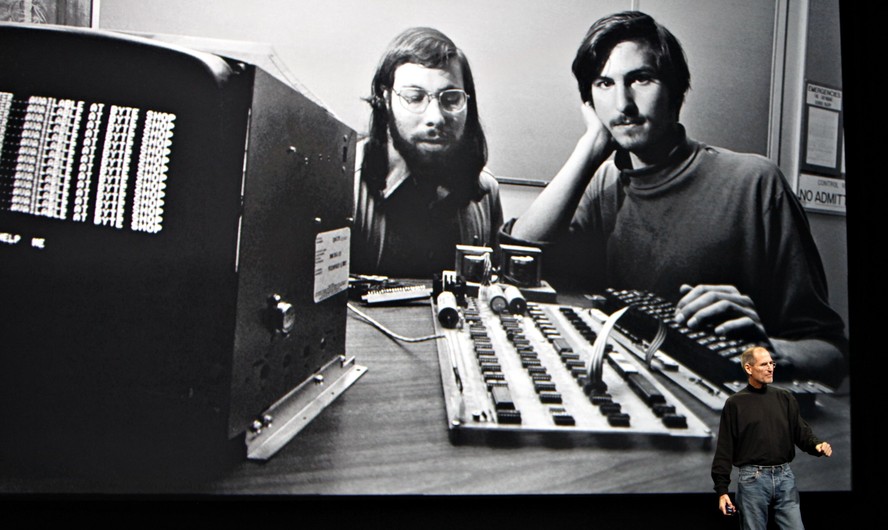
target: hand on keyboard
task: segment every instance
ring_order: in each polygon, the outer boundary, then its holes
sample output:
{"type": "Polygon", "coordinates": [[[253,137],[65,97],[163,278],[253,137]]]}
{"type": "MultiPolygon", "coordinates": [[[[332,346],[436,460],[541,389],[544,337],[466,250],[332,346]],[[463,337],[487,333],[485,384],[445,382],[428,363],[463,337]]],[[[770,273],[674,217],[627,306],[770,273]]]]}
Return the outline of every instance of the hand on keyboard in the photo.
{"type": "Polygon", "coordinates": [[[693,287],[686,284],[681,286],[680,291],[683,296],[676,305],[675,321],[694,330],[703,329],[704,325],[709,326],[718,335],[741,337],[750,340],[767,340],[767,334],[751,298],[743,294],[733,285],[698,285],[693,287]]]}

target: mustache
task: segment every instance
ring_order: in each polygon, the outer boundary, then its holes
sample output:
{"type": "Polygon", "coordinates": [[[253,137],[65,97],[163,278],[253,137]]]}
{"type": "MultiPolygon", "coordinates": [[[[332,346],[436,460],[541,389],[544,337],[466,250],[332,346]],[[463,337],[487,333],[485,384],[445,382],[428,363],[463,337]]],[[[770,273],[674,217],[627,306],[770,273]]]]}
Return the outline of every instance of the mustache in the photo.
{"type": "Polygon", "coordinates": [[[451,138],[452,134],[446,130],[439,128],[430,129],[418,136],[420,139],[427,140],[447,140],[451,138]]]}
{"type": "Polygon", "coordinates": [[[644,123],[645,119],[637,116],[633,117],[627,116],[621,116],[610,121],[611,127],[623,125],[640,125],[644,123]]]}

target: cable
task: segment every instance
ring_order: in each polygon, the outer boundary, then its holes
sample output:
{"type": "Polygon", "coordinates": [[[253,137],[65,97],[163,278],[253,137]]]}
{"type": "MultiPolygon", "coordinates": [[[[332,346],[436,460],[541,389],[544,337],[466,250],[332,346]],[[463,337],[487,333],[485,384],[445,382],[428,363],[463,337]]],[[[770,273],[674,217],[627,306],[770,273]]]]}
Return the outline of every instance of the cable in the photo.
{"type": "Polygon", "coordinates": [[[347,307],[363,319],[381,331],[386,335],[396,340],[404,342],[413,343],[426,341],[444,337],[444,334],[438,334],[412,338],[399,335],[393,332],[377,321],[359,310],[351,304],[347,304],[347,307]]]}
{"type": "Polygon", "coordinates": [[[482,285],[489,285],[491,282],[492,267],[492,263],[491,259],[490,252],[486,252],[484,255],[484,267],[481,281],[482,285]]]}
{"type": "Polygon", "coordinates": [[[659,321],[658,330],[654,338],[652,339],[645,352],[645,363],[650,368],[652,364],[653,356],[663,343],[666,337],[667,329],[665,322],[658,319],[659,321]]]}
{"type": "Polygon", "coordinates": [[[608,337],[617,320],[629,309],[628,305],[610,315],[603,324],[593,345],[588,373],[588,383],[595,385],[603,381],[603,365],[608,337]]]}

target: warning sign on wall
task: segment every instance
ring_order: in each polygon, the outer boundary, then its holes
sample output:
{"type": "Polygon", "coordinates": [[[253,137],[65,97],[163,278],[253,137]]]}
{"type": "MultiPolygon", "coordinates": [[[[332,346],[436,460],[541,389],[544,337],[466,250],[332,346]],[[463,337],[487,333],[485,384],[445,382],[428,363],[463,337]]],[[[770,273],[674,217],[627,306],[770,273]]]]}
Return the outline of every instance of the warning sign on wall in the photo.
{"type": "Polygon", "coordinates": [[[841,179],[808,174],[800,174],[797,195],[803,206],[809,210],[827,213],[846,214],[845,197],[845,180],[841,179]]]}

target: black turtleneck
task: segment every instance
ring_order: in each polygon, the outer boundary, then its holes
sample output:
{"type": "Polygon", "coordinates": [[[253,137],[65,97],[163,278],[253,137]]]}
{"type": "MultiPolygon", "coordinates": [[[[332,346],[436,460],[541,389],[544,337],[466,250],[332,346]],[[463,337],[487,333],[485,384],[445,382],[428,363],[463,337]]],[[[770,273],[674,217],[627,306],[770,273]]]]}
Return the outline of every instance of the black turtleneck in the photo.
{"type": "Polygon", "coordinates": [[[800,416],[798,402],[788,390],[766,385],[759,389],[748,384],[744,389],[729,397],[724,406],[721,416],[717,444],[711,470],[715,491],[720,495],[728,493],[732,466],[759,465],[766,466],[790,463],[795,457],[795,447],[812,455],[819,456],[815,446],[821,442],[813,433],[806,421],[800,416]]]}

